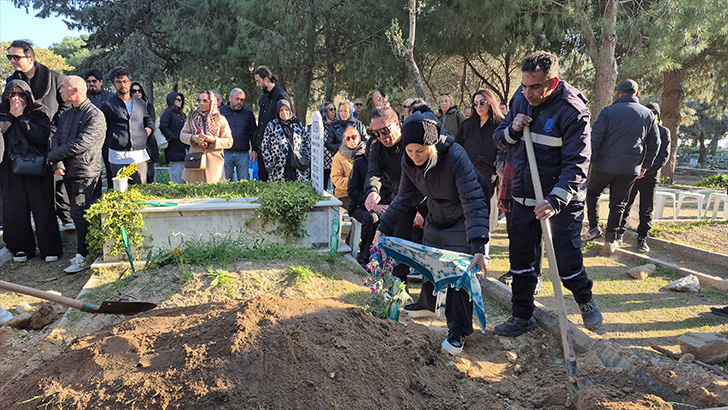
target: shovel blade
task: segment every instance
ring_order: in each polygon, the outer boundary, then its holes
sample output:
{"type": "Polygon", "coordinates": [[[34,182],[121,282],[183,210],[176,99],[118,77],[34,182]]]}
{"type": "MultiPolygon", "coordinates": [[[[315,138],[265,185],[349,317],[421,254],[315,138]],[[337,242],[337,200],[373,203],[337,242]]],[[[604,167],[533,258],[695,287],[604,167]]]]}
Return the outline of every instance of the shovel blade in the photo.
{"type": "Polygon", "coordinates": [[[92,313],[115,314],[131,315],[153,309],[158,305],[148,302],[115,301],[103,301],[96,311],[92,313]]]}

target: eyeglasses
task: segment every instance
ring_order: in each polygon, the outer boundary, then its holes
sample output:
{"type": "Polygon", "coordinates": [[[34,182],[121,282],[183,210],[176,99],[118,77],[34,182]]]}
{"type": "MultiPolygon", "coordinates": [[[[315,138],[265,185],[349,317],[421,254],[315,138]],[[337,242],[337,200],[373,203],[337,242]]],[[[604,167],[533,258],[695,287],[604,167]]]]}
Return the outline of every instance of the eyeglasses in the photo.
{"type": "Polygon", "coordinates": [[[126,80],[114,80],[113,83],[116,84],[129,84],[132,82],[128,79],[124,79],[126,80]]]}
{"type": "Polygon", "coordinates": [[[363,106],[363,103],[356,103],[353,105],[358,107],[363,106]]]}
{"type": "Polygon", "coordinates": [[[197,101],[199,103],[210,103],[210,100],[208,99],[202,99],[198,98],[197,101]]]}
{"type": "Polygon", "coordinates": [[[7,59],[10,61],[19,61],[24,58],[29,58],[29,56],[21,55],[6,55],[7,59]]]}
{"type": "Polygon", "coordinates": [[[86,83],[96,84],[95,83],[99,82],[99,80],[95,79],[88,79],[87,78],[86,83]]]}
{"type": "Polygon", "coordinates": [[[380,129],[376,130],[369,130],[369,133],[376,138],[379,138],[383,136],[389,136],[391,132],[391,128],[394,123],[393,123],[388,126],[385,126],[380,129]]]}
{"type": "Polygon", "coordinates": [[[328,111],[333,112],[337,111],[336,110],[336,109],[332,107],[333,108],[328,108],[328,111]]]}
{"type": "Polygon", "coordinates": [[[142,93],[142,90],[138,89],[133,89],[132,88],[131,93],[142,93]]]}
{"type": "Polygon", "coordinates": [[[480,107],[487,105],[487,102],[485,100],[481,100],[473,103],[473,107],[477,108],[477,107],[481,106],[480,107]]]}

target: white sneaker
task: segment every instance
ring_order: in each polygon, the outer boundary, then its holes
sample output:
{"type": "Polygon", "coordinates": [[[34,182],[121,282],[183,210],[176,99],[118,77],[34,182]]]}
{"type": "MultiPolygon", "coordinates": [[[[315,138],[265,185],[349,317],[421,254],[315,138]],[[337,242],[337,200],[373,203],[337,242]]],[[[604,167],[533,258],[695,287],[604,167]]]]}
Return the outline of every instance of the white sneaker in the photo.
{"type": "Polygon", "coordinates": [[[0,325],[3,325],[7,322],[13,318],[13,314],[9,312],[1,307],[0,308],[0,325]]]}
{"type": "Polygon", "coordinates": [[[45,259],[46,262],[54,262],[58,261],[59,257],[54,255],[48,255],[50,256],[46,256],[45,259]]]}
{"type": "Polygon", "coordinates": [[[22,263],[27,262],[28,258],[26,253],[21,251],[18,252],[17,251],[13,257],[13,261],[17,263],[22,263]]]}
{"type": "Polygon", "coordinates": [[[64,269],[65,273],[71,274],[78,273],[90,267],[86,262],[85,258],[82,255],[78,254],[70,260],[71,265],[64,269]]]}

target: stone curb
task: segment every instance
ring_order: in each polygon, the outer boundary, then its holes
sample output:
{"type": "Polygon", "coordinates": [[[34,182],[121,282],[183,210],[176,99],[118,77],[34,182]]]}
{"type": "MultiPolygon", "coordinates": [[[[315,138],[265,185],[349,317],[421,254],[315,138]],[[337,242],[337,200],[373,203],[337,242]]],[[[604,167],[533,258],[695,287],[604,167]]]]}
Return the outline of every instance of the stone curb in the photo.
{"type": "Polygon", "coordinates": [[[658,238],[648,237],[648,242],[655,243],[670,251],[672,251],[691,258],[698,258],[712,264],[728,268],[728,255],[720,253],[709,251],[691,246],[667,241],[658,238]]]}
{"type": "MultiPolygon", "coordinates": [[[[648,373],[641,370],[629,359],[632,355],[620,346],[595,339],[575,326],[571,321],[568,326],[572,337],[572,342],[576,351],[581,353],[596,350],[598,356],[605,366],[627,370],[634,377],[647,385],[664,400],[674,402],[687,404],[698,407],[698,404],[688,397],[677,393],[669,387],[665,385],[648,373]]],[[[484,296],[489,296],[510,310],[512,293],[510,288],[494,278],[487,277],[480,280],[481,288],[484,296]]],[[[561,338],[560,327],[558,317],[546,309],[542,304],[535,302],[534,317],[542,328],[550,334],[561,344],[561,338]]]]}

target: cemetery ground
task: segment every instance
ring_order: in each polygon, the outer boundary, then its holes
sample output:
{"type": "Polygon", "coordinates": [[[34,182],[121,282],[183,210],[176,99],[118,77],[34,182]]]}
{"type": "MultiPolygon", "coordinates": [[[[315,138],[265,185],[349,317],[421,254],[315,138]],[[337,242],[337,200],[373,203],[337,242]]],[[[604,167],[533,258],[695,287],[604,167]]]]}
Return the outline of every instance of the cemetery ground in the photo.
{"type": "MultiPolygon", "coordinates": [[[[104,300],[137,300],[158,303],[158,308],[130,317],[84,313],[56,305],[47,313],[52,323],[39,330],[0,327],[0,402],[19,409],[286,409],[375,408],[500,409],[684,409],[728,406],[728,380],[689,361],[679,362],[649,349],[651,343],[679,353],[676,337],[688,332],[718,332],[728,336],[728,319],[709,314],[709,307],[728,305],[728,294],[703,287],[699,293],[676,293],[663,287],[681,276],[660,267],[647,279],[637,281],[626,275],[627,270],[646,261],[619,255],[605,258],[596,244],[584,244],[585,263],[606,322],[596,333],[583,329],[577,307],[568,291],[565,296],[569,320],[592,341],[592,348],[577,354],[578,370],[592,385],[571,398],[569,392],[560,339],[545,327],[512,339],[495,336],[493,327],[507,319],[510,310],[486,294],[487,329],[467,337],[463,355],[453,358],[439,348],[447,333],[444,316],[413,320],[403,315],[401,324],[373,317],[363,309],[372,291],[362,285],[363,269],[345,257],[254,242],[242,249],[239,242],[202,240],[181,248],[175,263],[133,273],[128,268],[64,275],[65,259],[48,264],[36,258],[24,264],[7,263],[0,268],[0,279],[63,294],[94,303],[104,300]]],[[[656,231],[665,239],[728,254],[727,222],[683,221],[658,224],[656,231]]],[[[728,270],[651,244],[650,256],[728,280],[728,270]]],[[[492,236],[488,286],[506,288],[493,280],[507,271],[507,239],[502,226],[492,236]]],[[[0,290],[0,305],[17,314],[38,312],[41,300],[0,290]]],[[[554,310],[553,291],[547,273],[537,301],[548,310],[554,310]]],[[[75,254],[74,233],[65,233],[65,255],[75,254]]],[[[410,292],[416,299],[420,285],[411,283],[410,292]]],[[[634,251],[634,239],[628,237],[624,247],[634,251]]],[[[728,362],[714,365],[726,372],[728,362]]]]}

